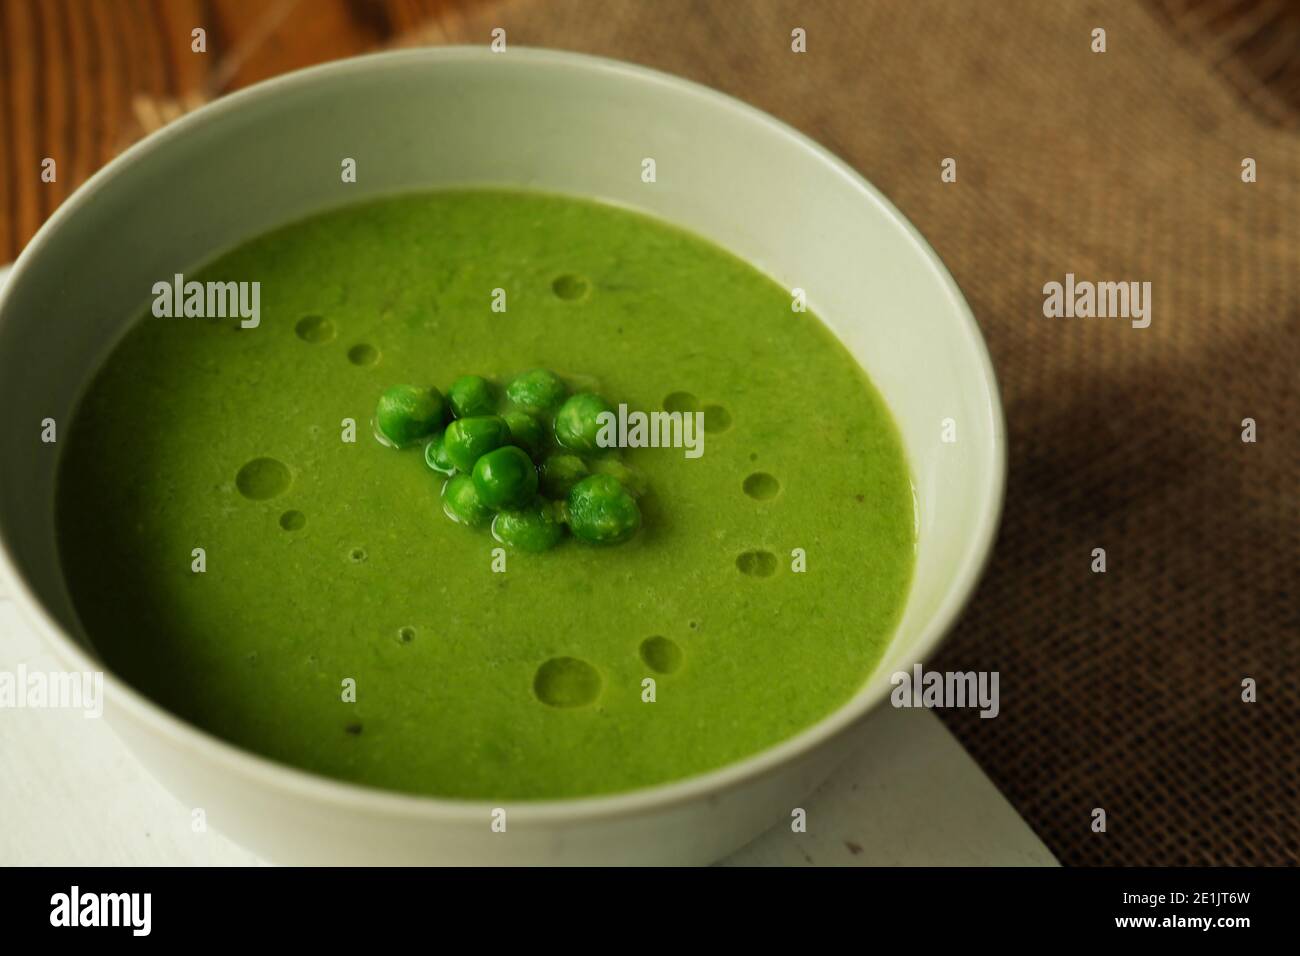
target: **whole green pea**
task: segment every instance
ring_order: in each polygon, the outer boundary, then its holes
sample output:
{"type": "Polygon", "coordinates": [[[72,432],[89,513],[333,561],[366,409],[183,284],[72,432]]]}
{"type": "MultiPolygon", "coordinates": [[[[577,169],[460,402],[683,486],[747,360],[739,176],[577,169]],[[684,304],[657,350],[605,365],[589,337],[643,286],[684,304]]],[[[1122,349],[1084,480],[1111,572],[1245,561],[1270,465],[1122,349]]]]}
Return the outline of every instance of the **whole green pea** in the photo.
{"type": "Polygon", "coordinates": [[[587,464],[575,454],[555,454],[548,457],[541,466],[540,477],[540,486],[546,496],[553,499],[566,499],[573,486],[590,474],[587,464]]]}
{"type": "Polygon", "coordinates": [[[444,475],[450,475],[456,471],[455,466],[447,456],[445,446],[445,432],[437,431],[425,446],[424,455],[426,464],[434,471],[444,475]]]}
{"type": "Polygon", "coordinates": [[[475,375],[465,375],[453,382],[447,393],[447,399],[456,418],[462,418],[492,415],[496,409],[496,401],[492,384],[485,378],[475,375]]]}
{"type": "Polygon", "coordinates": [[[375,426],[382,440],[395,447],[403,447],[429,435],[441,425],[445,416],[445,405],[442,395],[434,388],[409,385],[395,385],[384,391],[379,399],[375,415],[375,426]]]}
{"type": "Polygon", "coordinates": [[[483,502],[470,475],[458,474],[445,481],[442,492],[442,504],[444,512],[453,521],[473,527],[481,527],[491,519],[493,512],[491,508],[483,502]]]}
{"type": "Polygon", "coordinates": [[[554,373],[545,369],[533,369],[518,376],[507,386],[507,397],[510,402],[532,415],[542,415],[552,410],[564,400],[567,390],[561,379],[554,373]]]}
{"type": "Polygon", "coordinates": [[[528,552],[540,552],[548,550],[558,544],[564,535],[564,525],[559,521],[555,503],[536,498],[530,505],[518,510],[505,510],[498,512],[492,523],[492,534],[498,541],[517,550],[528,552]]]}
{"type": "Polygon", "coordinates": [[[531,459],[521,448],[511,445],[488,452],[479,458],[473,468],[472,477],[480,498],[487,506],[496,509],[516,509],[524,507],[536,497],[538,484],[536,468],[531,459]]]}
{"type": "Polygon", "coordinates": [[[616,544],[630,539],[641,526],[641,513],[635,500],[614,476],[597,474],[587,477],[573,487],[568,498],[568,523],[575,536],[596,544],[616,544]]]}
{"type": "Polygon", "coordinates": [[[522,448],[535,457],[541,450],[545,443],[546,437],[544,428],[540,422],[530,414],[516,410],[511,410],[504,413],[503,417],[507,423],[511,437],[511,443],[522,448]]]}
{"type": "Polygon", "coordinates": [[[600,396],[590,393],[583,393],[570,397],[561,407],[555,417],[555,435],[560,444],[569,449],[587,453],[603,450],[596,442],[603,426],[599,418],[604,413],[614,414],[611,406],[600,396]]]}
{"type": "Polygon", "coordinates": [[[444,434],[443,442],[446,456],[460,471],[468,473],[472,470],[476,461],[483,455],[506,444],[510,437],[509,427],[503,418],[494,415],[460,418],[449,424],[444,434]]]}

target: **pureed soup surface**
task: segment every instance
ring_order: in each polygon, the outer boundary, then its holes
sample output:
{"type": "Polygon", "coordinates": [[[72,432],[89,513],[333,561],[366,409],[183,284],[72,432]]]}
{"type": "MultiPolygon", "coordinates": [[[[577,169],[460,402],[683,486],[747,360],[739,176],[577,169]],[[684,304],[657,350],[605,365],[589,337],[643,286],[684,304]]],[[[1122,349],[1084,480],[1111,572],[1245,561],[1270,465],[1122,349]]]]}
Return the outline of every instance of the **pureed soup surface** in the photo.
{"type": "Polygon", "coordinates": [[[351,207],[291,225],[242,246],[188,279],[261,282],[261,325],[240,329],[237,319],[141,318],[90,384],[67,439],[58,492],[60,546],[70,590],[86,631],[111,669],[164,706],[236,745],[321,774],[395,790],[469,798],[555,798],[633,789],[716,768],[764,749],[827,715],[860,688],[881,655],[904,605],[914,556],[913,497],[901,443],[887,409],[854,360],[811,313],[793,312],[788,292],[716,246],[646,217],[596,203],[523,192],[469,190],[407,196],[351,207]],[[593,379],[610,402],[649,411],[693,401],[707,416],[703,456],[689,460],[680,448],[627,449],[623,459],[646,479],[643,529],[630,543],[602,548],[571,539],[543,554],[509,554],[505,573],[493,571],[493,537],[449,522],[440,509],[441,477],[426,467],[420,446],[395,452],[372,437],[370,422],[380,391],[399,381],[445,388],[462,373],[504,380],[536,366],[593,379]],[[537,696],[561,657],[587,662],[600,677],[579,706],[555,707],[537,696]],[[257,488],[235,481],[243,466],[269,457],[257,488]],[[493,289],[506,290],[506,312],[492,311],[493,289]],[[347,418],[357,422],[355,443],[342,440],[347,418]],[[795,548],[806,555],[806,571],[792,571],[795,548]],[[206,571],[194,572],[195,549],[204,549],[206,571]],[[654,702],[645,702],[645,678],[655,679],[654,702]]]}

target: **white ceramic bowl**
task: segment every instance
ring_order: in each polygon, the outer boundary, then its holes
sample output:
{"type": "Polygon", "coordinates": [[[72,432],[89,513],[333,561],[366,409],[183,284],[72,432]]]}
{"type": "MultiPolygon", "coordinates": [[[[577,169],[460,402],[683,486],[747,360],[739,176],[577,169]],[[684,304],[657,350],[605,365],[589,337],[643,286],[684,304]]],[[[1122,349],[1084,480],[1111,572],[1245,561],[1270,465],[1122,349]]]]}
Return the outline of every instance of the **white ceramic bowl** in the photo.
{"type": "Polygon", "coordinates": [[[797,287],[870,375],[896,416],[910,460],[918,505],[917,562],[905,613],[881,666],[849,703],[797,736],[739,763],[679,782],[613,796],[508,805],[506,834],[491,831],[492,803],[421,798],[350,785],[300,772],[234,748],[179,720],[108,673],[105,718],[154,774],[219,829],[277,862],[482,863],[698,863],[719,859],[788,815],[846,755],[855,725],[890,692],[889,674],[925,659],[955,621],[991,550],[1004,490],[1004,426],[994,375],[976,323],[950,276],[917,231],[863,178],[806,137],[736,100],[674,77],[621,63],[553,51],[446,48],[389,53],[325,65],[266,82],[186,116],[112,161],[59,209],[18,259],[0,300],[0,582],[72,671],[99,669],[70,604],[56,555],[53,493],[58,446],[39,442],[40,420],[51,416],[65,428],[80,390],[160,278],[187,271],[239,242],[304,214],[386,193],[459,185],[504,184],[593,197],[646,211],[716,241],[791,288],[797,287]],[[358,183],[340,183],[341,158],[357,159],[358,183]],[[657,183],[640,179],[645,157],[656,159],[657,183]],[[941,442],[943,420],[956,422],[957,442],[941,442]]]}

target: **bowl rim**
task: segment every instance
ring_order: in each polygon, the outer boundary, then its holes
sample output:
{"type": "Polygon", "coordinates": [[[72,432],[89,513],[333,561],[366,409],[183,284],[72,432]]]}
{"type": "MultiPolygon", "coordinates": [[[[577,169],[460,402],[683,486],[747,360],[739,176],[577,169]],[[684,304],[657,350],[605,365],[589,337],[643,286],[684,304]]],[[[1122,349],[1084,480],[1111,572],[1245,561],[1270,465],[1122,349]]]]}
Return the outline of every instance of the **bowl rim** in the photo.
{"type": "MultiPolygon", "coordinates": [[[[19,255],[0,290],[0,318],[15,282],[68,220],[130,163],[245,106],[318,81],[423,61],[486,62],[505,55],[536,68],[579,70],[596,77],[618,77],[668,89],[742,116],[794,143],[900,226],[921,253],[943,289],[977,361],[987,397],[986,415],[993,447],[992,466],[984,487],[976,528],[965,557],[917,642],[917,662],[928,659],[964,610],[990,558],[1005,498],[1007,459],[1005,419],[992,362],[975,317],[952,276],[915,226],[878,190],[848,164],[802,132],[739,99],[699,83],[638,64],[583,53],[517,46],[500,55],[483,46],[440,46],[384,51],[330,62],[279,75],[213,101],[154,132],[109,161],[57,208],[19,255]]],[[[869,713],[886,696],[883,688],[867,693],[871,673],[848,701],[792,736],[740,760],[692,776],[627,791],[559,799],[465,799],[413,794],[335,779],[285,764],[235,746],[180,718],[135,690],[74,641],[28,588],[0,534],[0,592],[0,600],[11,598],[65,663],[80,671],[104,672],[104,695],[137,723],[168,739],[169,745],[198,753],[212,766],[272,790],[344,809],[445,822],[482,822],[497,807],[508,806],[513,824],[565,823],[631,816],[696,801],[765,775],[827,743],[869,713]]]]}

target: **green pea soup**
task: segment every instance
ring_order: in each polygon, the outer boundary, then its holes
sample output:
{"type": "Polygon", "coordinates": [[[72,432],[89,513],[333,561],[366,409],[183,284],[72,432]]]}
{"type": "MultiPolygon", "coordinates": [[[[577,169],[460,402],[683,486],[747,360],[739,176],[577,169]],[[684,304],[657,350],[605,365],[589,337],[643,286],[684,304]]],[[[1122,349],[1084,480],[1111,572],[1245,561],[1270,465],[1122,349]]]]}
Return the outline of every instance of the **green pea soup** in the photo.
{"type": "MultiPolygon", "coordinates": [[[[907,463],[890,413],[858,365],[812,313],[793,311],[788,291],[714,245],[648,217],[592,202],[524,192],[469,190],[404,196],[345,208],[287,226],[236,248],[187,279],[260,283],[260,323],[244,328],[238,319],[140,317],[107,358],[81,399],[60,460],[57,509],[61,561],[84,630],[111,670],[169,710],[237,746],[325,776],[411,793],[482,799],[543,799],[626,791],[718,768],[780,742],[845,704],[876,667],[905,603],[915,554],[913,499],[907,463]],[[396,451],[374,439],[369,422],[379,395],[396,382],[447,389],[466,374],[503,383],[529,368],[554,368],[574,391],[594,391],[634,409],[703,413],[704,453],[692,459],[676,448],[626,448],[620,458],[644,486],[641,529],[631,541],[606,548],[570,539],[541,554],[507,552],[486,532],[447,520],[441,505],[445,476],[431,469],[419,444],[396,451]]],[[[563,461],[541,483],[565,481],[563,461]]],[[[480,401],[468,384],[457,400],[480,401]]]]}

